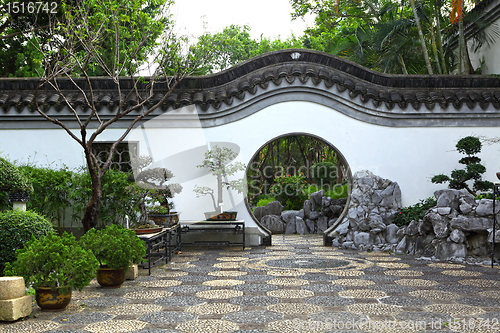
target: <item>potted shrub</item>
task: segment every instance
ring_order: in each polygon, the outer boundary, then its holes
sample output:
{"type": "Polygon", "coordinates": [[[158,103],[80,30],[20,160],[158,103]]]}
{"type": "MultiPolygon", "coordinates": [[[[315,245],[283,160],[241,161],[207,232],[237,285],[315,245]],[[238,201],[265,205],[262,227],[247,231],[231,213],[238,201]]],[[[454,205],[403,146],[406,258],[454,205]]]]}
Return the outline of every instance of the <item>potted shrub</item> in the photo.
{"type": "Polygon", "coordinates": [[[168,183],[174,176],[172,172],[168,169],[159,167],[151,168],[152,158],[148,156],[140,156],[132,161],[132,165],[136,184],[135,192],[139,194],[140,199],[138,203],[141,214],[139,221],[139,225],[146,225],[149,219],[153,220],[158,225],[163,225],[167,227],[174,225],[179,222],[179,212],[172,211],[174,204],[171,200],[174,196],[182,191],[182,185],[175,183],[168,183]],[[147,205],[154,205],[149,207],[147,205]]]}
{"type": "Polygon", "coordinates": [[[82,247],[91,251],[98,260],[100,267],[97,273],[97,281],[103,287],[120,287],[125,279],[125,273],[131,264],[136,264],[142,262],[146,253],[144,241],[138,238],[135,232],[117,225],[111,225],[99,230],[93,228],[83,235],[80,240],[82,247]]]}
{"type": "Polygon", "coordinates": [[[205,187],[195,186],[194,191],[198,197],[203,196],[210,195],[214,208],[214,212],[209,212],[205,213],[206,220],[236,220],[236,212],[222,212],[223,198],[223,194],[222,190],[224,185],[228,189],[237,190],[239,194],[246,189],[245,183],[243,179],[228,181],[228,176],[233,176],[236,172],[245,170],[245,165],[239,162],[229,163],[236,158],[237,154],[228,148],[215,146],[213,149],[205,153],[205,157],[202,164],[197,166],[200,168],[208,168],[217,179],[217,201],[215,198],[213,189],[209,187],[205,187]]]}
{"type": "Polygon", "coordinates": [[[23,248],[16,251],[16,260],[11,264],[7,262],[4,273],[8,276],[23,276],[26,286],[35,289],[35,300],[42,310],[62,310],[70,303],[72,290],[82,290],[94,277],[99,264],[92,252],[82,249],[73,235],[65,233],[60,237],[53,232],[37,240],[34,236],[23,248]]]}

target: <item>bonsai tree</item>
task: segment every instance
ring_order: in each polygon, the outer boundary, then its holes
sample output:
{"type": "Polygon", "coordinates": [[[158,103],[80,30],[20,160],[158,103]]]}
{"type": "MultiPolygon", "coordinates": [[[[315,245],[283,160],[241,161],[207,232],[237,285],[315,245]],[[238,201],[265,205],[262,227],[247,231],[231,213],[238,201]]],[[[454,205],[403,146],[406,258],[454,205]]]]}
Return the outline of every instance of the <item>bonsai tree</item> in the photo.
{"type": "Polygon", "coordinates": [[[182,186],[177,183],[168,183],[174,176],[172,172],[165,168],[147,168],[152,162],[152,158],[148,156],[141,156],[132,160],[132,166],[136,183],[135,182],[134,191],[139,199],[137,204],[141,214],[139,220],[139,224],[143,224],[148,220],[148,204],[153,204],[149,211],[160,212],[163,214],[170,214],[170,210],[173,208],[174,204],[171,200],[174,196],[182,191],[182,186]]]}
{"type": "Polygon", "coordinates": [[[73,235],[64,232],[62,236],[59,236],[54,233],[50,233],[39,240],[32,236],[31,240],[21,249],[16,252],[16,260],[13,264],[7,263],[5,269],[5,275],[10,276],[23,276],[27,287],[31,287],[35,289],[42,288],[49,288],[53,291],[59,290],[59,294],[66,294],[73,290],[81,290],[88,285],[94,277],[99,264],[92,252],[81,248],[73,235]]]}
{"type": "Polygon", "coordinates": [[[459,160],[459,163],[465,165],[465,169],[456,169],[451,172],[451,178],[443,174],[434,176],[431,180],[434,183],[442,183],[449,182],[449,188],[456,189],[465,189],[470,193],[475,196],[477,191],[487,191],[493,187],[493,183],[481,180],[482,176],[486,170],[486,167],[480,163],[482,159],[473,155],[480,153],[482,146],[481,142],[478,137],[468,136],[459,140],[456,146],[458,152],[467,156],[459,160]],[[473,181],[473,188],[471,189],[467,181],[473,181]]]}
{"type": "Polygon", "coordinates": [[[222,191],[223,185],[228,189],[236,190],[240,193],[245,190],[245,183],[243,179],[228,181],[228,176],[232,176],[239,171],[245,170],[245,165],[239,162],[229,163],[238,155],[228,148],[215,146],[213,149],[206,152],[203,164],[196,166],[200,168],[208,168],[217,179],[217,202],[214,195],[214,189],[205,186],[201,187],[196,185],[194,191],[198,197],[207,195],[211,196],[214,208],[217,213],[222,213],[223,194],[222,191]]]}
{"type": "Polygon", "coordinates": [[[80,242],[83,248],[89,250],[94,254],[102,268],[120,269],[122,268],[127,271],[131,263],[141,263],[146,253],[144,241],[138,238],[135,232],[117,225],[111,225],[99,230],[93,228],[81,237],[80,242]]]}

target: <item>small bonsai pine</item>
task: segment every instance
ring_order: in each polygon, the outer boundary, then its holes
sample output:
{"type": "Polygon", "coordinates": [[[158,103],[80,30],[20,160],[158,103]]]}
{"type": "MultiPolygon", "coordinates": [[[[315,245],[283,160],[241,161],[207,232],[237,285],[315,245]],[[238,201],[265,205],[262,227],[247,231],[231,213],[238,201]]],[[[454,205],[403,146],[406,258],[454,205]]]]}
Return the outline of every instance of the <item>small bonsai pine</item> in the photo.
{"type": "Polygon", "coordinates": [[[222,188],[224,185],[228,189],[236,190],[240,193],[245,190],[245,183],[243,179],[228,181],[226,177],[234,175],[234,174],[239,171],[245,170],[245,165],[239,162],[229,163],[238,155],[228,148],[215,146],[213,149],[206,152],[204,160],[202,164],[196,167],[209,169],[217,179],[217,201],[215,200],[214,191],[212,188],[195,186],[194,191],[198,197],[207,195],[211,196],[214,208],[217,213],[222,213],[222,205],[223,201],[222,188]]]}
{"type": "Polygon", "coordinates": [[[482,144],[478,137],[468,136],[459,140],[456,146],[458,152],[467,155],[467,156],[459,160],[459,163],[465,165],[466,169],[456,169],[451,172],[451,178],[443,174],[434,176],[431,180],[434,183],[440,183],[449,182],[449,188],[456,189],[465,189],[470,193],[475,196],[477,191],[486,191],[494,187],[492,182],[481,180],[482,176],[486,172],[486,167],[481,164],[481,159],[475,155],[481,152],[482,144]],[[471,189],[467,181],[473,181],[473,188],[471,189]]]}

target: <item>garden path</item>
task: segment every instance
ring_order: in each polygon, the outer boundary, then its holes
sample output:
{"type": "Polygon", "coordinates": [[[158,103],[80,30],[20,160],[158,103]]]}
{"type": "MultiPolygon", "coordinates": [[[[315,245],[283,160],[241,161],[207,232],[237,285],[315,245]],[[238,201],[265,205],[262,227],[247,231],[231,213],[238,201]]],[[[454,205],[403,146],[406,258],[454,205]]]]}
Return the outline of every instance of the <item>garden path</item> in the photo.
{"type": "Polygon", "coordinates": [[[496,267],[474,266],[419,260],[411,256],[397,256],[384,253],[359,253],[322,246],[322,236],[312,235],[273,236],[273,246],[248,248],[243,251],[239,248],[187,248],[169,264],[155,268],[149,277],[144,269],[137,280],[127,281],[120,289],[101,289],[95,281],[81,292],[74,292],[72,301],[66,311],[57,313],[42,312],[35,306],[32,318],[12,323],[0,323],[0,332],[42,332],[49,333],[116,332],[154,333],[195,332],[212,333],[335,332],[432,332],[440,328],[447,332],[498,332],[500,315],[500,270],[496,267]]]}

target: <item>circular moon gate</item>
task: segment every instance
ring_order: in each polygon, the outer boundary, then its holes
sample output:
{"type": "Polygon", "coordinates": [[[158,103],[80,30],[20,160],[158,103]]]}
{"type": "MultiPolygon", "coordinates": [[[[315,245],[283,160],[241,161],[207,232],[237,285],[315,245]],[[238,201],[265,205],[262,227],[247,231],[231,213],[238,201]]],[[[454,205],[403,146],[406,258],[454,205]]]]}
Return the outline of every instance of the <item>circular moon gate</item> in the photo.
{"type": "MultiPolygon", "coordinates": [[[[351,195],[351,186],[352,176],[350,167],[342,153],[332,144],[321,137],[313,134],[300,132],[294,132],[281,135],[272,139],[268,141],[259,148],[254,154],[250,160],[247,167],[244,178],[248,180],[249,171],[258,155],[263,149],[270,144],[275,141],[286,137],[299,136],[309,137],[321,142],[327,145],[330,149],[334,151],[338,159],[339,165],[343,166],[343,176],[348,182],[348,192],[347,201],[342,212],[336,221],[342,221],[347,212],[347,207],[348,207],[351,195]]],[[[261,227],[263,227],[254,215],[247,196],[245,199],[245,203],[247,210],[249,214],[253,219],[255,223],[261,227]]],[[[326,235],[337,224],[332,225],[332,226],[325,231],[326,235]]]]}

